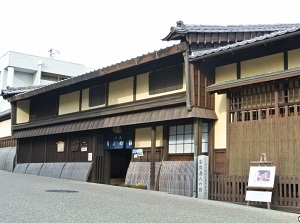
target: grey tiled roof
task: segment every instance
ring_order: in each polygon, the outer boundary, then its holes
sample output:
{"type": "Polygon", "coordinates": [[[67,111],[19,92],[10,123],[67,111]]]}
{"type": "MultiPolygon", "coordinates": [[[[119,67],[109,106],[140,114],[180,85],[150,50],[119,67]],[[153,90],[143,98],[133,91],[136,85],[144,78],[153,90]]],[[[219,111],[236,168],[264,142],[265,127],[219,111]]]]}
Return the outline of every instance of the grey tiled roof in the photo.
{"type": "Polygon", "coordinates": [[[252,39],[246,40],[232,44],[216,48],[207,49],[205,50],[193,51],[191,55],[189,57],[190,59],[194,59],[199,58],[203,56],[212,54],[228,50],[233,49],[238,47],[243,46],[257,42],[263,41],[267,39],[271,39],[272,38],[290,33],[292,33],[300,30],[300,27],[291,27],[293,28],[283,30],[281,31],[271,32],[273,33],[263,35],[263,36],[256,37],[252,39]]]}
{"type": "Polygon", "coordinates": [[[34,90],[41,87],[41,85],[39,86],[32,86],[16,87],[9,87],[8,85],[6,89],[2,89],[1,92],[1,96],[5,99],[14,95],[27,92],[33,90],[34,90]]]}
{"type": "Polygon", "coordinates": [[[11,109],[7,109],[9,110],[1,111],[0,114],[0,120],[1,120],[7,117],[9,118],[11,114],[11,109]]]}
{"type": "Polygon", "coordinates": [[[205,25],[185,24],[181,21],[177,21],[177,26],[175,27],[171,27],[170,32],[163,40],[167,40],[175,33],[181,34],[192,33],[221,33],[242,32],[271,32],[280,31],[292,28],[299,27],[300,27],[300,23],[288,24],[267,24],[245,25],[205,25]]]}
{"type": "Polygon", "coordinates": [[[262,32],[266,31],[270,31],[272,32],[277,31],[284,30],[289,28],[298,27],[300,26],[300,24],[267,24],[247,25],[228,25],[224,26],[218,25],[196,25],[188,24],[186,25],[182,23],[182,25],[175,27],[171,27],[175,30],[173,31],[182,32],[258,32],[262,31],[262,32]]]}

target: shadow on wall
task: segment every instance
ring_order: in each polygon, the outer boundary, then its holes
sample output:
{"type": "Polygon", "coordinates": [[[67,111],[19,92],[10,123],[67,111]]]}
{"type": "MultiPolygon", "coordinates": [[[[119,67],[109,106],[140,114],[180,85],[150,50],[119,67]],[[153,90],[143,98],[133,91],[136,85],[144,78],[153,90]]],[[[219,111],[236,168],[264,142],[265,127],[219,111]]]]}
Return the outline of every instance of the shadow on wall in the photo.
{"type": "Polygon", "coordinates": [[[0,170],[4,170],[9,172],[13,172],[15,166],[16,160],[16,147],[6,147],[4,148],[0,148],[0,170]]]}

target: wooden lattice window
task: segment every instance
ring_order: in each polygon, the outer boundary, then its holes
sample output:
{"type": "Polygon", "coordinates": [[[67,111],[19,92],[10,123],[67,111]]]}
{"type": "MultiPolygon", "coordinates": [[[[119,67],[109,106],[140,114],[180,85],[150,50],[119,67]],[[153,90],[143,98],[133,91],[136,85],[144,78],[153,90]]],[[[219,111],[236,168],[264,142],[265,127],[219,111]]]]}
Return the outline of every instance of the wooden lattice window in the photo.
{"type": "Polygon", "coordinates": [[[46,96],[38,98],[32,98],[30,101],[30,117],[29,115],[30,121],[40,120],[41,119],[54,117],[57,115],[58,105],[58,96],[54,95],[50,95],[52,96],[46,96]]]}
{"type": "Polygon", "coordinates": [[[99,106],[100,105],[104,105],[106,102],[106,85],[104,84],[96,86],[90,88],[89,91],[89,107],[99,106]]]}
{"type": "Polygon", "coordinates": [[[178,90],[183,88],[183,65],[176,65],[178,66],[173,66],[168,68],[155,71],[149,73],[149,94],[152,95],[171,91],[178,90]]]}

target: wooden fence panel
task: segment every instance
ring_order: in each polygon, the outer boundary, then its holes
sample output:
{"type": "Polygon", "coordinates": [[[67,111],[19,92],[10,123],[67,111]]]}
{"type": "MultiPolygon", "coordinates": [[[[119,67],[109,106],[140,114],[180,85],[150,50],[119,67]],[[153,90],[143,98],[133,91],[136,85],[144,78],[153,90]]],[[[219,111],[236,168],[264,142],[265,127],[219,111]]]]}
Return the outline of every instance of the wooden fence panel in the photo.
{"type": "MultiPolygon", "coordinates": [[[[213,174],[210,177],[210,188],[209,199],[214,200],[231,202],[236,203],[246,203],[245,199],[246,195],[246,187],[248,183],[248,175],[241,176],[233,175],[230,176],[213,174]]],[[[288,177],[290,176],[276,176],[273,190],[272,197],[271,208],[279,209],[283,209],[286,211],[300,211],[300,200],[299,193],[300,181],[300,177],[296,176],[288,177]]],[[[250,202],[250,205],[266,206],[264,202],[250,202]]]]}
{"type": "Polygon", "coordinates": [[[16,145],[16,139],[15,139],[11,137],[3,137],[5,138],[1,138],[0,141],[0,148],[13,147],[17,146],[16,145]]]}

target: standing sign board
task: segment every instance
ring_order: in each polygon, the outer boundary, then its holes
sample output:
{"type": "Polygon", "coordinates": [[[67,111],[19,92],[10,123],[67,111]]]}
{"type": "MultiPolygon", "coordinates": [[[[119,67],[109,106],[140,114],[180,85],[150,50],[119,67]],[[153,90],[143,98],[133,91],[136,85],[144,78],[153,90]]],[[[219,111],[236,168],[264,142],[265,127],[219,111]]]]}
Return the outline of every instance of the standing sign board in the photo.
{"type": "Polygon", "coordinates": [[[202,156],[198,156],[198,195],[197,197],[201,199],[208,199],[209,187],[209,157],[204,155],[200,155],[202,156]]]}
{"type": "Polygon", "coordinates": [[[250,166],[249,176],[248,183],[245,200],[247,201],[247,205],[249,205],[249,201],[263,202],[267,202],[267,206],[269,210],[272,196],[272,191],[274,186],[275,174],[276,167],[274,166],[250,166]]]}
{"type": "Polygon", "coordinates": [[[274,166],[250,166],[250,170],[249,174],[248,185],[250,187],[257,187],[268,188],[272,188],[274,187],[275,171],[276,167],[274,166]]]}

